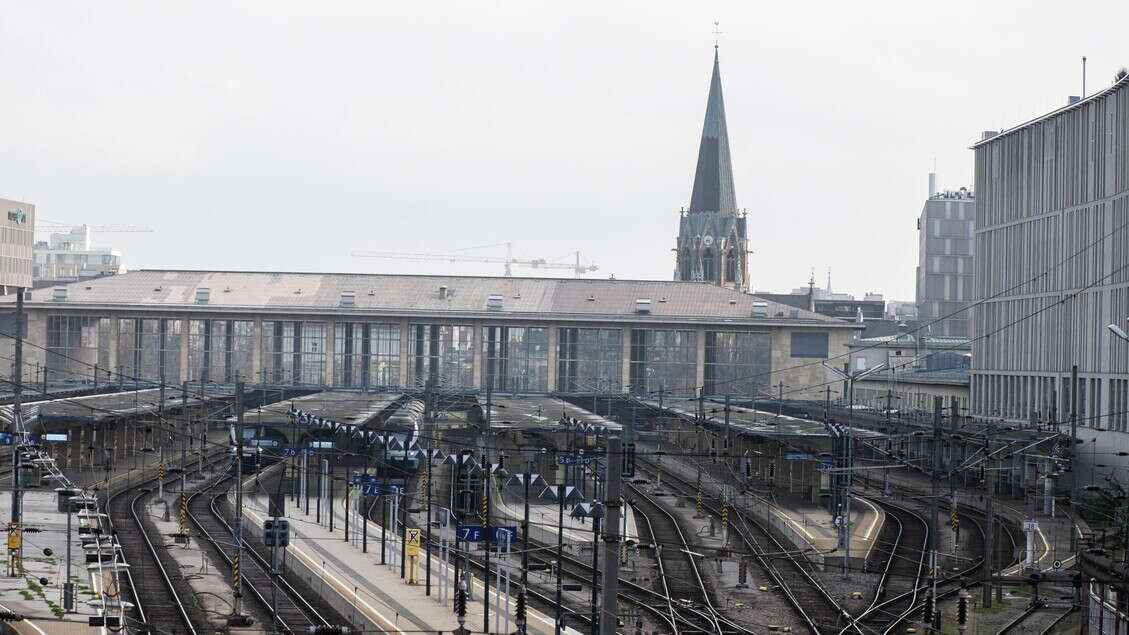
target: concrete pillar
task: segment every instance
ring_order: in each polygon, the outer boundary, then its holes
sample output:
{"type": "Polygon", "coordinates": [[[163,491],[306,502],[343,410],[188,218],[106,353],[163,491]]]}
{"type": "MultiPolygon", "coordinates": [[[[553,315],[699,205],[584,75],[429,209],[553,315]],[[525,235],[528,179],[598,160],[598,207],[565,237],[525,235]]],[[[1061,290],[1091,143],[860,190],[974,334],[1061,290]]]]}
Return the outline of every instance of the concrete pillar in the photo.
{"type": "Polygon", "coordinates": [[[695,333],[696,352],[695,375],[695,387],[700,388],[704,386],[705,370],[705,328],[698,328],[695,333]]]}
{"type": "Polygon", "coordinates": [[[552,392],[557,390],[558,342],[558,328],[555,324],[548,327],[548,347],[547,390],[552,392]]]}
{"type": "Polygon", "coordinates": [[[252,333],[251,356],[251,377],[246,379],[253,381],[264,381],[263,366],[263,321],[261,317],[255,317],[253,321],[252,333]]]}
{"type": "Polygon", "coordinates": [[[406,319],[402,319],[399,326],[400,346],[399,369],[399,386],[406,387],[411,384],[410,371],[410,322],[406,319]]]}
{"type": "MultiPolygon", "coordinates": [[[[631,353],[631,336],[632,330],[629,328],[621,328],[621,346],[622,344],[621,359],[621,381],[622,385],[627,386],[631,383],[630,367],[631,353]]],[[[632,387],[632,393],[641,394],[644,392],[641,387],[632,387]]]]}
{"type": "Polygon", "coordinates": [[[326,358],[323,383],[330,386],[336,385],[335,373],[336,333],[336,326],[337,322],[334,320],[328,320],[326,324],[324,347],[326,358]]]}
{"type": "Polygon", "coordinates": [[[482,357],[483,345],[483,324],[479,321],[472,322],[472,363],[473,371],[472,388],[485,390],[485,379],[483,369],[482,357]]]}
{"type": "Polygon", "coordinates": [[[189,378],[189,357],[188,353],[189,349],[188,342],[189,326],[190,322],[189,315],[185,314],[181,320],[179,366],[179,379],[183,381],[189,378]]]}
{"type": "Polygon", "coordinates": [[[120,344],[120,321],[116,315],[112,315],[110,318],[109,342],[105,343],[108,347],[108,359],[110,379],[116,383],[119,379],[116,374],[118,371],[118,366],[122,363],[119,359],[118,354],[118,348],[120,344]]]}

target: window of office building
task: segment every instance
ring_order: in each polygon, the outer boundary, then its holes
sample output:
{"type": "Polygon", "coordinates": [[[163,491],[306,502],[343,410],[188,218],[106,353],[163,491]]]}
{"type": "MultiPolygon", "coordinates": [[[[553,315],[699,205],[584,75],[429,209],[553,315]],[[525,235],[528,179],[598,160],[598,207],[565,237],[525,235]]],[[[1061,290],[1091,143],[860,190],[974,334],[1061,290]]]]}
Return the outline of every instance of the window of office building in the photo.
{"type": "Polygon", "coordinates": [[[335,324],[334,384],[343,387],[391,387],[400,385],[399,369],[400,359],[400,329],[398,324],[377,324],[348,322],[335,324]]]}
{"type": "Polygon", "coordinates": [[[411,324],[409,335],[409,354],[411,358],[411,378],[415,386],[424,387],[429,381],[438,387],[451,388],[473,387],[473,363],[474,357],[473,334],[474,330],[473,326],[426,324],[411,324]]]}
{"type": "MultiPolygon", "coordinates": [[[[94,378],[95,366],[98,366],[98,380],[108,379],[109,352],[111,345],[111,319],[81,316],[51,315],[47,319],[46,374],[49,381],[90,381],[94,378]]],[[[25,367],[25,377],[30,374],[25,367]]],[[[41,380],[36,376],[35,381],[41,380]]]]}
{"type": "Polygon", "coordinates": [[[652,394],[660,390],[686,395],[694,394],[696,386],[696,335],[694,331],[672,330],[632,329],[630,368],[631,391],[636,394],[652,394]]]}
{"type": "Polygon", "coordinates": [[[251,358],[254,341],[253,334],[253,322],[244,320],[190,320],[188,332],[188,380],[223,383],[228,383],[241,380],[252,381],[257,378],[251,378],[251,358]]]}
{"type": "Polygon", "coordinates": [[[118,353],[117,361],[121,372],[126,380],[135,378],[146,381],[163,381],[167,383],[180,383],[180,354],[181,320],[160,318],[121,318],[119,322],[118,353]]]}
{"type": "Polygon", "coordinates": [[[489,386],[498,391],[524,391],[543,392],[548,390],[548,328],[497,326],[483,327],[483,351],[485,366],[485,387],[489,386]]]}
{"type": "Polygon", "coordinates": [[[767,389],[771,364],[771,334],[763,332],[722,332],[710,331],[705,334],[705,370],[704,392],[708,395],[726,395],[754,396],[767,389]]]}
{"type": "Polygon", "coordinates": [[[558,333],[558,368],[557,389],[564,392],[613,392],[622,390],[622,329],[572,328],[559,328],[558,333]]]}
{"type": "Polygon", "coordinates": [[[326,357],[325,350],[325,324],[320,322],[286,321],[264,321],[262,337],[262,364],[264,381],[276,383],[300,385],[324,385],[326,357]]]}

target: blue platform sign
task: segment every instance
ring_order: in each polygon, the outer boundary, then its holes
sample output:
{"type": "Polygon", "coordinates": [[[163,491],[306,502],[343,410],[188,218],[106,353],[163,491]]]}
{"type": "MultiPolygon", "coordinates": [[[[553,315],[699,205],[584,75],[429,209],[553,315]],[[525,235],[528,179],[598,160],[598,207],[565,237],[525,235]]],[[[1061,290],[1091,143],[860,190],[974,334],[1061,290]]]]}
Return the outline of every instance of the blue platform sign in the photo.
{"type": "Polygon", "coordinates": [[[352,483],[355,485],[362,485],[368,483],[375,483],[380,479],[374,474],[352,473],[352,483]]]}
{"type": "MultiPolygon", "coordinates": [[[[466,542],[483,542],[486,538],[486,532],[484,526],[472,525],[459,525],[456,531],[457,539],[466,542]]],[[[517,537],[517,526],[491,526],[490,539],[491,542],[515,542],[517,537]]]]}
{"type": "Polygon", "coordinates": [[[819,467],[819,471],[826,471],[832,469],[833,463],[829,461],[821,461],[819,467]]]}
{"type": "Polygon", "coordinates": [[[13,438],[11,434],[7,433],[0,433],[0,445],[13,445],[13,438]]]}
{"type": "Polygon", "coordinates": [[[376,496],[393,495],[401,493],[402,489],[400,485],[392,484],[385,484],[374,482],[366,482],[361,485],[363,495],[368,496],[376,496]]]}
{"type": "Polygon", "coordinates": [[[813,457],[809,454],[805,453],[787,453],[785,456],[786,460],[791,461],[802,461],[809,460],[813,457]]]}
{"type": "Polygon", "coordinates": [[[283,450],[283,455],[287,457],[298,457],[298,448],[290,447],[284,447],[283,450]]]}
{"type": "Polygon", "coordinates": [[[568,466],[573,465],[587,465],[591,463],[593,459],[592,456],[569,454],[557,456],[557,463],[560,465],[564,465],[568,466]]]}
{"type": "Polygon", "coordinates": [[[484,540],[485,536],[485,531],[483,526],[465,525],[459,525],[456,530],[456,534],[457,540],[468,542],[480,542],[484,540]]]}
{"type": "Polygon", "coordinates": [[[497,527],[491,527],[491,542],[515,542],[517,535],[517,526],[499,526],[497,527]]]}

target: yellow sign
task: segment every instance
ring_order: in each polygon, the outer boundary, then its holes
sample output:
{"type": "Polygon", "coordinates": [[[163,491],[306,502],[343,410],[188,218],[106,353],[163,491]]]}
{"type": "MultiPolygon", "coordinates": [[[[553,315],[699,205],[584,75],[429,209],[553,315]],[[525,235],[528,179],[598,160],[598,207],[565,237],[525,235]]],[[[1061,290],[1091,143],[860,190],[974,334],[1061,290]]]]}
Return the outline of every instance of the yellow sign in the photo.
{"type": "Polygon", "coordinates": [[[421,529],[407,529],[407,546],[406,555],[411,556],[418,556],[420,552],[421,534],[421,529]]]}
{"type": "Polygon", "coordinates": [[[8,525],[8,532],[7,543],[8,549],[21,549],[21,540],[22,536],[20,527],[20,523],[10,522],[8,525]]]}

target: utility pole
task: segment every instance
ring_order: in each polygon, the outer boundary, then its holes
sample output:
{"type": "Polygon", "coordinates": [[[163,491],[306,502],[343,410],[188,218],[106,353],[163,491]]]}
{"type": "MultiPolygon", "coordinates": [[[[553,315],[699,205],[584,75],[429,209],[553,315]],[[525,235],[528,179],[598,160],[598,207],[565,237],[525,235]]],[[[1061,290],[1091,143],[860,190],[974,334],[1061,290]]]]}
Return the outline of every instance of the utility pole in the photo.
{"type": "MultiPolygon", "coordinates": [[[[531,467],[532,459],[525,457],[525,472],[523,478],[523,486],[524,492],[523,501],[523,516],[522,529],[523,539],[521,579],[520,599],[524,603],[528,582],[528,572],[530,541],[529,532],[530,528],[529,519],[530,507],[529,498],[531,475],[531,467]]],[[[525,635],[527,627],[524,619],[520,625],[520,634],[525,635]]]]}
{"type": "Polygon", "coordinates": [[[608,443],[606,474],[606,497],[604,502],[606,518],[604,536],[603,589],[602,606],[599,626],[601,635],[616,635],[618,607],[617,603],[619,564],[620,521],[621,511],[623,452],[622,439],[617,436],[609,436],[608,443]]]}
{"type": "Polygon", "coordinates": [[[992,485],[992,475],[990,459],[990,428],[986,426],[984,432],[984,484],[986,528],[984,562],[984,581],[982,585],[982,607],[991,609],[992,603],[992,580],[994,560],[994,550],[995,522],[993,505],[994,489],[992,485]]]}
{"type": "MultiPolygon", "coordinates": [[[[931,473],[931,529],[928,533],[930,556],[930,575],[931,587],[929,591],[931,602],[937,598],[937,585],[939,574],[938,544],[937,535],[939,528],[939,468],[941,460],[941,428],[943,401],[943,397],[935,395],[934,400],[933,427],[933,445],[931,473]]],[[[935,630],[939,629],[940,614],[935,609],[932,616],[933,623],[931,627],[935,630]]]]}
{"type": "Polygon", "coordinates": [[[180,441],[181,445],[181,465],[182,473],[188,471],[187,454],[188,441],[191,435],[189,430],[190,424],[190,419],[188,409],[188,382],[184,381],[182,385],[182,409],[183,427],[180,441]]]}
{"type": "Polygon", "coordinates": [[[24,442],[22,423],[22,410],[21,406],[22,392],[24,289],[18,286],[16,302],[16,334],[14,356],[13,399],[13,414],[9,429],[13,440],[12,505],[8,544],[8,576],[13,577],[23,575],[22,556],[22,500],[20,476],[21,449],[24,442]]]}
{"type": "Polygon", "coordinates": [[[1078,384],[1078,366],[1073,364],[1071,372],[1070,405],[1070,425],[1071,483],[1071,514],[1077,514],[1079,499],[1078,495],[1079,455],[1077,448],[1078,443],[1077,434],[1077,406],[1078,384]]]}
{"type": "Polygon", "coordinates": [[[564,484],[557,484],[557,494],[559,510],[558,519],[558,537],[556,559],[556,575],[555,598],[556,613],[555,626],[555,635],[561,635],[563,628],[564,613],[563,615],[562,593],[563,533],[565,498],[568,487],[564,484]]]}
{"type": "Polygon", "coordinates": [[[242,597],[240,563],[243,546],[242,524],[243,500],[242,473],[243,451],[243,427],[244,415],[243,400],[244,384],[240,380],[236,385],[235,405],[236,409],[236,426],[235,489],[236,495],[234,515],[232,524],[234,544],[233,571],[232,583],[233,591],[233,617],[242,615],[241,607],[242,597]]]}
{"type": "Polygon", "coordinates": [[[782,417],[783,399],[783,391],[784,387],[783,381],[778,381],[778,411],[777,418],[782,417]]]}
{"type": "Polygon", "coordinates": [[[483,603],[484,620],[483,632],[490,632],[490,550],[491,533],[490,520],[490,493],[491,471],[489,452],[490,429],[492,402],[492,390],[493,376],[487,383],[486,406],[482,432],[483,438],[482,452],[483,472],[483,484],[482,515],[485,537],[487,542],[484,558],[484,584],[483,603]]]}

